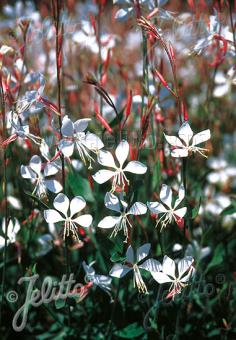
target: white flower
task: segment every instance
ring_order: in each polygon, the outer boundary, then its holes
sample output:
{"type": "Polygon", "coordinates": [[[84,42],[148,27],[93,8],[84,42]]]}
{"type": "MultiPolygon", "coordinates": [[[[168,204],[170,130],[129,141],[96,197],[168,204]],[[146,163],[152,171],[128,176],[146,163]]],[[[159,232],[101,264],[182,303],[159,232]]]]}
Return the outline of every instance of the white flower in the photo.
{"type": "Polygon", "coordinates": [[[227,161],[223,158],[219,157],[220,158],[211,157],[210,159],[209,157],[207,164],[213,171],[207,175],[207,179],[209,183],[214,184],[220,183],[223,184],[227,183],[230,179],[236,177],[236,167],[232,166],[229,165],[227,161]]]}
{"type": "Polygon", "coordinates": [[[42,172],[42,162],[40,157],[36,155],[34,155],[31,159],[28,166],[21,165],[21,176],[26,179],[31,179],[32,183],[36,185],[33,191],[33,195],[35,192],[37,196],[42,197],[46,196],[46,191],[47,189],[52,192],[55,193],[61,192],[62,188],[61,184],[57,181],[53,179],[45,179],[58,173],[58,168],[52,163],[47,163],[42,172]]]}
{"type": "Polygon", "coordinates": [[[62,122],[62,126],[61,130],[63,137],[59,144],[59,148],[66,157],[70,157],[74,151],[74,146],[76,145],[78,151],[81,159],[86,165],[86,158],[89,162],[91,166],[92,159],[94,161],[88,151],[92,151],[96,153],[97,151],[101,149],[104,145],[99,137],[94,134],[89,132],[85,133],[84,131],[87,127],[90,120],[86,118],[77,120],[74,124],[66,115],[62,122]]]}
{"type": "MultiPolygon", "coordinates": [[[[2,230],[4,234],[6,233],[6,229],[7,229],[7,245],[10,243],[15,243],[16,239],[16,236],[20,229],[20,225],[18,220],[16,219],[14,219],[14,224],[12,219],[9,220],[8,224],[8,228],[7,228],[6,228],[6,224],[5,217],[2,221],[2,230]]],[[[4,247],[5,243],[5,237],[1,236],[0,237],[0,249],[4,247]]]]}
{"type": "Polygon", "coordinates": [[[26,92],[23,97],[20,98],[16,103],[15,112],[19,115],[25,112],[25,111],[29,111],[33,106],[41,108],[43,105],[40,101],[41,98],[45,87],[45,80],[44,76],[40,73],[39,72],[35,72],[33,73],[29,73],[25,76],[24,83],[34,84],[39,83],[39,86],[37,90],[26,91],[26,92]]]}
{"type": "Polygon", "coordinates": [[[30,131],[29,129],[29,125],[24,123],[23,122],[22,118],[15,113],[11,111],[6,115],[8,115],[7,128],[11,128],[12,129],[11,136],[1,144],[3,145],[7,145],[12,142],[16,140],[18,137],[24,139],[28,138],[36,144],[40,146],[43,140],[41,137],[33,135],[30,131]]]}
{"type": "Polygon", "coordinates": [[[121,199],[120,201],[114,194],[110,193],[106,193],[104,202],[106,207],[111,210],[118,212],[121,215],[117,216],[108,216],[104,218],[99,222],[98,227],[106,229],[115,227],[110,237],[116,236],[119,231],[123,229],[126,238],[124,242],[127,242],[128,236],[128,226],[132,228],[132,226],[128,218],[129,215],[141,215],[146,213],[147,209],[146,205],[140,202],[135,203],[127,210],[128,204],[121,199]]]}
{"type": "Polygon", "coordinates": [[[73,198],[70,202],[67,196],[61,193],[55,197],[53,204],[55,209],[49,209],[44,211],[44,217],[47,223],[51,223],[64,222],[64,226],[63,239],[67,236],[68,237],[71,233],[74,239],[79,240],[77,229],[77,225],[79,225],[86,228],[90,226],[92,222],[92,216],[88,214],[82,215],[75,217],[81,210],[85,208],[86,204],[85,200],[81,196],[77,196],[73,198]],[[70,211],[68,215],[68,210],[70,211]]]}
{"type": "Polygon", "coordinates": [[[137,249],[136,258],[134,256],[134,252],[132,246],[129,246],[126,252],[126,260],[125,264],[118,263],[113,266],[109,274],[114,277],[121,278],[125,276],[129,272],[133,270],[134,274],[133,280],[135,288],[137,286],[138,290],[143,293],[148,293],[146,286],[143,280],[139,269],[144,269],[152,274],[152,275],[157,272],[161,270],[161,264],[156,260],[151,258],[146,260],[140,264],[139,263],[145,259],[148,255],[150,250],[151,245],[148,242],[137,249]]]}
{"type": "Polygon", "coordinates": [[[225,76],[223,72],[219,71],[216,73],[215,80],[216,85],[213,92],[213,96],[217,98],[220,98],[224,96],[231,91],[231,89],[232,85],[236,85],[236,76],[234,67],[231,67],[227,73],[227,76],[225,76]]]}
{"type": "Polygon", "coordinates": [[[174,295],[179,294],[183,288],[187,286],[187,283],[194,274],[196,269],[193,266],[194,259],[190,256],[187,256],[180,260],[179,260],[177,266],[174,261],[167,256],[164,256],[162,267],[162,271],[156,272],[151,273],[153,277],[159,284],[167,283],[172,283],[169,291],[171,292],[167,296],[167,298],[174,297],[174,295]]]}
{"type": "Polygon", "coordinates": [[[0,55],[4,55],[8,53],[13,53],[14,51],[14,49],[13,48],[6,45],[2,45],[0,49],[0,55]]]}
{"type": "Polygon", "coordinates": [[[185,193],[184,186],[180,185],[177,199],[173,207],[172,202],[172,189],[168,186],[164,184],[163,183],[160,193],[160,199],[164,204],[157,202],[147,202],[147,205],[151,212],[156,215],[161,214],[163,214],[163,216],[157,220],[157,226],[161,221],[161,230],[173,221],[173,219],[175,220],[177,224],[180,223],[181,219],[183,218],[187,211],[187,208],[185,207],[177,209],[177,208],[184,198],[185,197],[185,193]]]}
{"type": "Polygon", "coordinates": [[[112,279],[110,277],[103,275],[96,274],[94,268],[93,269],[93,264],[96,262],[94,261],[88,265],[87,265],[85,261],[82,262],[82,263],[84,271],[85,271],[86,275],[86,281],[93,282],[93,284],[97,286],[105,291],[111,296],[109,292],[111,289],[111,283],[112,279]]]}
{"type": "Polygon", "coordinates": [[[129,151],[129,146],[128,141],[122,140],[117,147],[115,151],[116,157],[120,166],[116,165],[112,154],[108,151],[101,150],[98,154],[98,158],[97,159],[99,164],[115,169],[113,170],[106,170],[104,169],[100,170],[92,176],[95,181],[100,184],[104,183],[113,177],[112,189],[111,192],[115,191],[117,185],[124,187],[125,185],[125,180],[128,184],[129,182],[124,172],[130,172],[136,174],[142,174],[146,173],[147,169],[145,165],[140,162],[136,161],[131,161],[127,164],[125,168],[123,168],[124,163],[128,157],[129,151]]]}
{"type": "Polygon", "coordinates": [[[196,146],[210,139],[211,135],[209,129],[200,132],[193,136],[193,132],[188,122],[187,121],[183,123],[178,132],[179,138],[175,136],[169,136],[165,134],[164,134],[166,141],[172,146],[176,148],[170,153],[174,157],[186,157],[196,152],[200,153],[203,156],[207,158],[207,156],[203,153],[209,150],[196,146]],[[191,139],[192,143],[190,144],[191,139]]]}

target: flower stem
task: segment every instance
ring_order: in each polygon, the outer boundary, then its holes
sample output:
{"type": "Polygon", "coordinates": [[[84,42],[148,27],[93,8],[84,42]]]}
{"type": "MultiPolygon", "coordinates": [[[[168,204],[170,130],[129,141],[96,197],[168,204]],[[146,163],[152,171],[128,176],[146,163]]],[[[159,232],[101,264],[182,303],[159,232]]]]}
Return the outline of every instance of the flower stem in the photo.
{"type": "MultiPolygon", "coordinates": [[[[1,293],[2,297],[0,309],[0,326],[2,323],[2,310],[4,302],[5,291],[6,277],[6,273],[7,251],[7,241],[8,227],[9,221],[8,214],[7,185],[7,153],[6,148],[4,148],[3,157],[4,173],[3,177],[4,183],[3,187],[4,191],[4,195],[5,207],[4,211],[5,225],[5,231],[4,240],[5,238],[4,247],[3,264],[1,293]]],[[[4,90],[3,92],[2,76],[1,69],[0,72],[0,100],[1,108],[2,120],[2,124],[4,140],[7,138],[6,122],[5,109],[4,90]]]]}

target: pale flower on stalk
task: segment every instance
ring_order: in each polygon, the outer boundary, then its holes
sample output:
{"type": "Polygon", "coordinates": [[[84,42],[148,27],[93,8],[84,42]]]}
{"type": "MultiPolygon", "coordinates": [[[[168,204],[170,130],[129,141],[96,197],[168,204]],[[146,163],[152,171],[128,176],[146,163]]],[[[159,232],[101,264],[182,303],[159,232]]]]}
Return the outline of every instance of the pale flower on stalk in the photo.
{"type": "Polygon", "coordinates": [[[21,176],[26,179],[30,179],[33,184],[35,184],[35,187],[32,193],[32,194],[36,194],[38,197],[42,198],[46,196],[47,196],[47,190],[48,190],[54,193],[59,193],[62,189],[62,188],[61,184],[57,181],[53,179],[51,179],[51,176],[55,175],[59,172],[58,167],[51,163],[46,164],[43,170],[42,169],[42,163],[41,159],[38,155],[34,155],[31,159],[28,166],[21,165],[21,176]]]}
{"type": "Polygon", "coordinates": [[[187,207],[178,208],[178,207],[183,200],[185,196],[185,192],[183,184],[180,185],[178,193],[178,197],[173,206],[172,201],[172,189],[168,186],[164,184],[163,183],[160,193],[160,199],[162,203],[156,202],[147,202],[147,205],[152,214],[158,215],[157,224],[157,225],[161,224],[161,230],[167,226],[167,225],[172,223],[173,219],[177,224],[180,224],[182,219],[185,215],[187,211],[187,207]],[[159,219],[159,214],[163,214],[162,215],[159,219]]]}
{"type": "Polygon", "coordinates": [[[29,125],[24,122],[21,116],[11,111],[6,115],[8,116],[7,127],[12,129],[10,137],[6,139],[6,140],[2,142],[2,146],[6,146],[17,139],[18,137],[23,139],[23,140],[28,138],[29,139],[36,144],[40,146],[43,141],[42,137],[36,136],[30,132],[29,125]]]}
{"type": "Polygon", "coordinates": [[[235,87],[236,83],[236,70],[234,66],[228,70],[227,75],[223,75],[225,74],[221,71],[219,71],[216,73],[215,80],[215,87],[213,91],[213,97],[220,98],[226,95],[231,92],[233,84],[235,87]]]}
{"type": "Polygon", "coordinates": [[[172,259],[167,256],[164,256],[162,267],[161,271],[155,272],[151,272],[154,279],[160,284],[167,283],[171,283],[169,291],[171,292],[167,296],[167,298],[174,298],[175,295],[181,293],[182,289],[188,285],[188,281],[192,278],[195,272],[195,268],[193,267],[194,259],[193,257],[189,256],[184,257],[183,259],[179,260],[177,265],[172,259]]]}
{"type": "Polygon", "coordinates": [[[128,209],[128,205],[122,198],[120,199],[111,193],[106,193],[104,203],[105,201],[105,206],[109,209],[119,213],[119,216],[107,216],[99,222],[98,227],[106,229],[114,228],[113,233],[112,231],[111,237],[116,237],[119,231],[123,230],[125,237],[126,237],[124,242],[127,242],[128,238],[128,227],[132,228],[132,224],[129,220],[129,216],[135,215],[142,215],[146,213],[147,209],[146,205],[140,202],[135,203],[128,209]]]}
{"type": "Polygon", "coordinates": [[[113,155],[109,151],[101,150],[98,154],[97,160],[99,164],[113,169],[109,170],[104,169],[97,171],[92,177],[97,183],[102,184],[113,178],[111,192],[113,193],[116,189],[117,186],[121,186],[124,190],[125,182],[129,185],[129,181],[126,176],[124,172],[128,172],[136,174],[142,174],[146,173],[147,169],[146,165],[138,161],[131,161],[123,168],[124,164],[128,157],[129,151],[129,146],[128,141],[122,140],[116,148],[115,153],[119,165],[117,166],[114,159],[113,155]]]}
{"type": "MultiPolygon", "coordinates": [[[[3,234],[6,234],[6,229],[7,229],[7,246],[8,245],[11,243],[15,243],[16,241],[16,236],[20,229],[20,224],[18,220],[16,219],[11,219],[8,221],[8,225],[7,228],[6,227],[6,222],[5,217],[2,221],[2,230],[3,234]]],[[[0,249],[4,247],[5,245],[5,236],[0,236],[0,249]]]]}
{"type": "Polygon", "coordinates": [[[75,196],[70,202],[66,195],[61,193],[56,196],[54,200],[53,205],[56,210],[50,209],[44,211],[44,217],[47,223],[51,223],[64,222],[63,240],[71,234],[75,240],[79,241],[77,230],[77,225],[87,228],[91,225],[92,221],[92,216],[88,214],[78,216],[78,212],[79,213],[85,208],[86,204],[85,200],[80,196],[75,196]]]}
{"type": "Polygon", "coordinates": [[[73,123],[66,115],[62,121],[62,125],[61,132],[63,137],[59,144],[59,148],[62,152],[65,157],[71,157],[74,151],[74,147],[76,146],[80,157],[84,164],[88,161],[91,168],[91,161],[95,161],[89,152],[97,153],[104,145],[100,138],[94,134],[89,132],[84,132],[88,125],[91,120],[86,118],[84,119],[80,119],[73,123]]]}
{"type": "Polygon", "coordinates": [[[208,157],[204,154],[209,150],[198,146],[200,144],[210,139],[211,138],[211,134],[209,129],[201,131],[195,135],[194,135],[192,130],[188,122],[186,121],[185,121],[180,128],[178,134],[179,138],[175,136],[169,136],[165,134],[164,135],[166,140],[170,145],[174,147],[174,148],[171,152],[172,157],[187,157],[194,153],[198,152],[198,153],[207,158],[208,157]]]}
{"type": "Polygon", "coordinates": [[[128,248],[126,252],[126,260],[124,264],[118,263],[113,266],[109,274],[113,277],[121,278],[125,276],[128,272],[133,271],[133,277],[134,287],[137,287],[140,292],[148,294],[148,291],[140,273],[140,269],[144,269],[152,274],[156,273],[161,270],[161,266],[160,262],[156,260],[151,258],[143,261],[149,254],[151,245],[148,242],[137,249],[136,256],[135,255],[131,244],[128,248]]]}
{"type": "Polygon", "coordinates": [[[85,271],[86,275],[85,280],[88,282],[93,282],[93,284],[106,292],[111,298],[111,292],[110,294],[111,288],[111,283],[112,279],[109,277],[104,275],[96,274],[95,270],[93,267],[94,261],[87,265],[85,261],[82,262],[82,263],[84,271],[85,271]]]}

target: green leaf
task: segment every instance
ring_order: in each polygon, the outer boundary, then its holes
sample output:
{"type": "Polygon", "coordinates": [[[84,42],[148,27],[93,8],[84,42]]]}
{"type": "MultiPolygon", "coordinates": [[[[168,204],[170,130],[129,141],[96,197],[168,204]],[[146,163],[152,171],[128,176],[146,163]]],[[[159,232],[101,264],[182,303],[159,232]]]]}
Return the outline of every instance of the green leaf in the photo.
{"type": "Polygon", "coordinates": [[[71,171],[68,175],[67,180],[67,182],[72,192],[75,196],[80,195],[87,201],[89,202],[93,202],[95,201],[92,190],[91,188],[88,180],[77,173],[72,173],[71,171]]]}
{"type": "Polygon", "coordinates": [[[140,325],[139,327],[137,322],[136,322],[120,330],[115,332],[115,335],[121,338],[130,339],[136,338],[137,337],[143,334],[144,334],[144,330],[140,325]]]}
{"type": "Polygon", "coordinates": [[[56,309],[60,309],[64,307],[66,303],[67,302],[63,299],[56,299],[55,301],[55,305],[56,309]]]}
{"type": "Polygon", "coordinates": [[[230,215],[236,212],[236,201],[233,201],[232,204],[225,208],[221,213],[222,216],[229,215],[230,215]]]}
{"type": "Polygon", "coordinates": [[[212,268],[219,265],[223,262],[225,253],[224,245],[222,243],[218,245],[217,245],[215,249],[214,255],[211,261],[208,265],[206,271],[207,272],[212,268]]]}
{"type": "Polygon", "coordinates": [[[194,219],[197,217],[200,207],[201,203],[201,198],[200,198],[197,205],[193,208],[191,214],[191,218],[194,219]]]}
{"type": "Polygon", "coordinates": [[[126,257],[125,256],[121,256],[119,253],[115,252],[111,255],[110,260],[113,262],[122,262],[124,261],[126,257]]]}
{"type": "Polygon", "coordinates": [[[161,167],[161,163],[159,158],[154,168],[152,179],[152,189],[155,190],[159,189],[160,181],[161,167]]]}

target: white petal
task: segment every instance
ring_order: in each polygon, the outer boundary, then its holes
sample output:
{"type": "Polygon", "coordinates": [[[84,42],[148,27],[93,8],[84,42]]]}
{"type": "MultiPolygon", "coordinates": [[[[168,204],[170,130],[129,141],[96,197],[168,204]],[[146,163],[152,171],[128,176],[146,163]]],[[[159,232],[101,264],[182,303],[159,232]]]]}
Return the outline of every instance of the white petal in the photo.
{"type": "Polygon", "coordinates": [[[194,135],[192,143],[192,145],[197,145],[206,141],[210,139],[211,138],[211,134],[209,129],[205,130],[195,135],[194,135]]]}
{"type": "Polygon", "coordinates": [[[45,180],[44,182],[47,189],[52,192],[55,193],[60,193],[58,192],[62,191],[63,187],[62,186],[58,181],[54,180],[45,180]]]}
{"type": "Polygon", "coordinates": [[[183,144],[178,137],[174,136],[169,136],[165,134],[164,134],[166,141],[172,146],[178,147],[182,147],[184,146],[183,144]]]}
{"type": "Polygon", "coordinates": [[[104,218],[99,222],[98,227],[101,228],[107,229],[112,228],[117,224],[118,224],[121,219],[121,216],[108,216],[104,218]]]}
{"type": "Polygon", "coordinates": [[[44,171],[44,175],[45,177],[55,175],[59,171],[55,164],[51,163],[49,163],[45,166],[44,171]]]}
{"type": "Polygon", "coordinates": [[[128,212],[128,214],[135,215],[141,215],[146,213],[147,212],[147,208],[146,205],[140,202],[135,202],[137,203],[134,203],[131,207],[128,212]]]}
{"type": "Polygon", "coordinates": [[[127,141],[123,140],[122,140],[117,147],[115,151],[116,156],[121,168],[123,167],[123,165],[127,158],[129,153],[129,143],[127,141]]]}
{"type": "Polygon", "coordinates": [[[188,155],[188,149],[184,148],[186,149],[175,149],[171,151],[171,156],[174,157],[187,157],[188,155]]]}
{"type": "Polygon", "coordinates": [[[142,174],[146,173],[147,169],[147,166],[142,163],[138,161],[130,161],[124,169],[124,171],[130,172],[136,174],[142,174]]]}
{"type": "Polygon", "coordinates": [[[121,211],[120,202],[118,198],[119,197],[117,197],[113,194],[109,192],[107,192],[105,196],[104,202],[106,207],[111,210],[118,212],[120,212],[121,211]]]}
{"type": "Polygon", "coordinates": [[[67,214],[69,207],[69,200],[67,196],[62,193],[59,193],[55,198],[53,204],[55,208],[56,209],[61,212],[67,217],[68,216],[67,214]]]}
{"type": "Polygon", "coordinates": [[[86,204],[86,202],[83,197],[79,196],[77,196],[73,198],[70,203],[70,215],[71,217],[75,215],[75,214],[79,212],[83,209],[85,208],[86,204]]]}
{"type": "Polygon", "coordinates": [[[86,145],[86,147],[90,150],[99,150],[103,148],[104,146],[104,145],[100,138],[94,134],[92,133],[87,133],[82,143],[86,145]]]}
{"type": "Polygon", "coordinates": [[[70,119],[69,120],[68,116],[66,116],[63,118],[61,131],[63,136],[68,137],[72,137],[74,133],[74,125],[70,119]]]}
{"type": "Polygon", "coordinates": [[[174,209],[181,203],[185,196],[185,191],[184,186],[182,183],[179,188],[178,194],[178,198],[175,202],[174,209]]]}
{"type": "MultiPolygon", "coordinates": [[[[4,247],[5,245],[5,238],[1,236],[0,237],[0,249],[4,247]]],[[[9,240],[7,240],[7,244],[9,244],[9,240]]]]}
{"type": "Polygon", "coordinates": [[[87,214],[83,215],[82,215],[72,220],[74,222],[85,228],[89,227],[92,223],[93,218],[92,217],[91,215],[87,214]]]}
{"type": "Polygon", "coordinates": [[[191,267],[189,271],[190,272],[186,272],[188,273],[182,278],[181,279],[180,281],[184,283],[188,282],[190,278],[194,275],[196,270],[195,269],[194,267],[191,267]]]}
{"type": "Polygon", "coordinates": [[[39,175],[40,175],[41,171],[41,167],[42,163],[40,157],[36,155],[34,155],[31,159],[29,163],[29,165],[33,171],[39,175]]]}
{"type": "Polygon", "coordinates": [[[215,76],[215,79],[214,80],[216,84],[222,84],[226,83],[226,79],[225,75],[222,71],[218,71],[215,76]]]}
{"type": "Polygon", "coordinates": [[[146,257],[147,257],[150,251],[151,245],[150,243],[147,243],[143,245],[137,249],[137,262],[139,262],[146,257]]]}
{"type": "MultiPolygon", "coordinates": [[[[8,223],[7,230],[8,228],[8,234],[11,234],[13,231],[13,226],[14,228],[12,220],[10,219],[8,223]]],[[[2,230],[5,235],[6,232],[6,222],[5,218],[3,218],[2,223],[2,230]]]]}
{"type": "Polygon", "coordinates": [[[174,215],[176,215],[181,218],[183,218],[185,215],[187,211],[187,208],[185,207],[178,209],[174,211],[174,215]]]}
{"type": "Polygon", "coordinates": [[[140,268],[144,269],[150,272],[151,273],[153,273],[158,272],[162,270],[162,266],[160,262],[154,259],[149,259],[145,261],[140,265],[139,264],[139,268],[140,268]]]}
{"type": "Polygon", "coordinates": [[[127,250],[126,253],[126,257],[128,262],[132,264],[134,263],[134,252],[132,246],[130,245],[127,250]]]}
{"type": "Polygon", "coordinates": [[[150,211],[154,214],[164,213],[168,211],[161,203],[155,202],[147,202],[147,205],[150,211]]]}
{"type": "Polygon", "coordinates": [[[15,235],[19,232],[20,228],[20,224],[18,220],[16,219],[15,218],[15,223],[13,227],[13,231],[15,235]]]}
{"type": "Polygon", "coordinates": [[[114,171],[106,170],[100,170],[97,172],[92,176],[95,181],[100,184],[103,184],[104,183],[114,176],[115,172],[114,171]]]}
{"type": "Polygon", "coordinates": [[[230,84],[228,83],[224,83],[226,84],[219,85],[214,88],[213,93],[213,97],[218,98],[225,96],[230,90],[230,84]]]}
{"type": "Polygon", "coordinates": [[[57,211],[52,209],[49,209],[44,211],[44,217],[48,224],[49,223],[55,223],[59,222],[64,221],[64,219],[57,211]]]}
{"type": "Polygon", "coordinates": [[[190,145],[189,144],[190,139],[191,140],[193,136],[193,132],[188,122],[187,121],[183,123],[179,130],[178,134],[180,138],[180,139],[184,141],[186,146],[190,145]]]}
{"type": "Polygon", "coordinates": [[[26,179],[33,179],[37,178],[37,176],[33,170],[28,166],[21,165],[20,172],[21,170],[21,176],[26,179]]]}
{"type": "Polygon", "coordinates": [[[162,202],[168,206],[170,208],[172,208],[172,191],[170,187],[164,184],[163,184],[161,188],[160,194],[160,198],[162,202]]]}
{"type": "Polygon", "coordinates": [[[163,273],[164,273],[172,277],[175,277],[175,267],[176,269],[175,263],[172,259],[165,255],[163,261],[163,273]]]}
{"type": "Polygon", "coordinates": [[[89,118],[83,118],[85,119],[80,119],[75,122],[74,124],[74,128],[76,132],[82,132],[88,127],[88,123],[92,120],[89,118]]]}
{"type": "Polygon", "coordinates": [[[59,148],[62,152],[65,157],[71,157],[72,153],[73,155],[74,147],[74,143],[73,141],[65,140],[61,140],[59,144],[59,148]]]}
{"type": "Polygon", "coordinates": [[[88,266],[84,260],[82,263],[82,265],[84,270],[87,275],[91,275],[94,276],[95,274],[95,272],[94,267],[93,269],[91,262],[88,266]]]}
{"type": "Polygon", "coordinates": [[[109,275],[113,277],[121,278],[127,274],[128,272],[132,270],[133,269],[129,267],[121,264],[119,263],[118,263],[114,265],[110,271],[109,275]]]}
{"type": "Polygon", "coordinates": [[[100,164],[104,166],[111,167],[116,169],[116,167],[113,156],[112,155],[109,151],[101,150],[100,150],[98,154],[98,155],[97,159],[100,164]]]}
{"type": "Polygon", "coordinates": [[[187,256],[185,257],[178,262],[178,277],[180,278],[188,271],[190,267],[193,263],[194,261],[193,257],[189,256],[187,256]]]}
{"type": "Polygon", "coordinates": [[[162,272],[151,272],[151,274],[155,280],[156,281],[160,284],[168,282],[172,282],[174,280],[171,280],[169,276],[162,272]]]}

